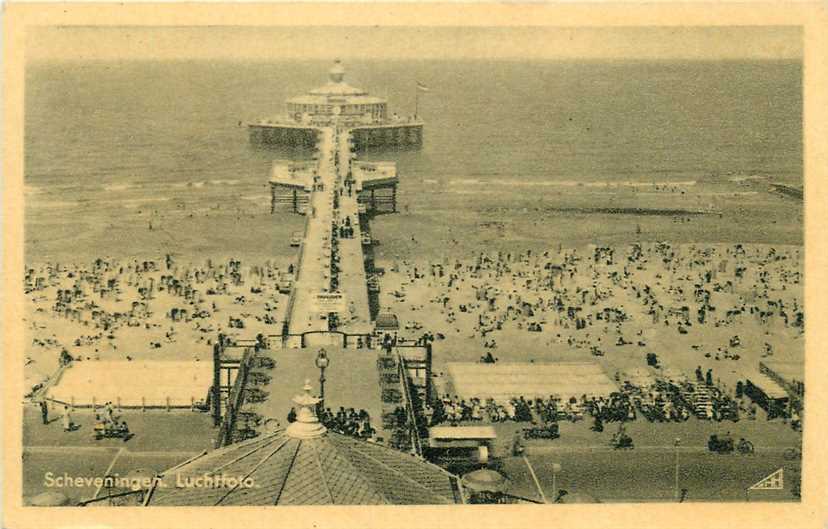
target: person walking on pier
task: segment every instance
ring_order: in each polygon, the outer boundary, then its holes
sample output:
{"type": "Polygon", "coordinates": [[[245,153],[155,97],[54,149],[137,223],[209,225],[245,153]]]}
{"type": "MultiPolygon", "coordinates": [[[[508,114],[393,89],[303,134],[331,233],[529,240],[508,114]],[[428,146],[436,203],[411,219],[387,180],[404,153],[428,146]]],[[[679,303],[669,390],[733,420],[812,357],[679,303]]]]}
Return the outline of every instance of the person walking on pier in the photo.
{"type": "Polygon", "coordinates": [[[41,400],[39,404],[40,404],[41,415],[42,417],[42,422],[44,425],[48,424],[48,406],[45,400],[41,400]]]}
{"type": "Polygon", "coordinates": [[[111,402],[107,402],[105,408],[105,419],[107,423],[111,425],[114,424],[114,412],[113,407],[111,402]]]}
{"type": "Polygon", "coordinates": [[[68,405],[65,405],[62,419],[63,421],[63,429],[66,433],[72,430],[73,426],[70,410],[68,405]]]}

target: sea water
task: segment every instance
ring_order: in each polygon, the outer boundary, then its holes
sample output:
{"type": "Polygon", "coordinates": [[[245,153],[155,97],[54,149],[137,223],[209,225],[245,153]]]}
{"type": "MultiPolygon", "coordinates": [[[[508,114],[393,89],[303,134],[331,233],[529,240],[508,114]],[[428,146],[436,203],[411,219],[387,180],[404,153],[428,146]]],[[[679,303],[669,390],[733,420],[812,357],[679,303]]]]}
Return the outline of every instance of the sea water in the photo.
{"type": "MultiPolygon", "coordinates": [[[[346,82],[389,100],[389,111],[404,117],[416,112],[426,123],[422,150],[366,153],[364,158],[396,160],[401,178],[401,202],[426,207],[433,192],[467,201],[494,192],[506,212],[512,199],[543,196],[557,189],[580,185],[596,190],[664,183],[688,186],[758,177],[798,185],[802,184],[802,67],[799,61],[346,61],[346,82]],[[430,88],[417,94],[417,81],[430,88]]],[[[78,220],[107,214],[104,208],[159,209],[235,201],[265,213],[269,207],[267,179],[274,158],[302,157],[308,154],[250,145],[244,122],[284,114],[284,100],[326,83],[328,61],[133,61],[122,62],[74,61],[29,63],[26,69],[25,116],[25,184],[27,217],[57,215],[78,220]]]]}

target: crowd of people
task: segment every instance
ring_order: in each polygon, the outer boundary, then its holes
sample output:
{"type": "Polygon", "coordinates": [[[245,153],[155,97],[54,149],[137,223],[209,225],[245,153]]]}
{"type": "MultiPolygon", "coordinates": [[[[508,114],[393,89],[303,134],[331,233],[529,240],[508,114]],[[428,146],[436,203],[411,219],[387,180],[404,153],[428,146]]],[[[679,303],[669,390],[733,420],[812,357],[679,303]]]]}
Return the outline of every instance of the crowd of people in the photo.
{"type": "MultiPolygon", "coordinates": [[[[24,289],[32,302],[28,326],[38,334],[31,339],[30,361],[59,357],[62,362],[66,353],[77,361],[103,359],[131,359],[137,356],[135,336],[145,335],[145,349],[159,349],[182,338],[206,351],[217,333],[225,326],[242,328],[252,333],[251,327],[262,329],[282,319],[274,317],[281,301],[278,289],[280,269],[273,261],[260,266],[243,267],[239,260],[231,259],[221,263],[209,259],[201,265],[183,265],[169,255],[159,260],[97,259],[87,265],[54,263],[26,268],[24,289]],[[118,338],[128,333],[130,351],[118,338]]],[[[51,372],[53,368],[43,366],[42,371],[51,372]]]]}
{"type": "Polygon", "coordinates": [[[483,253],[471,260],[445,259],[435,262],[394,261],[386,277],[403,294],[390,299],[402,323],[415,318],[437,336],[445,340],[440,349],[470,352],[466,358],[489,364],[507,361],[544,361],[544,355],[553,354],[551,361],[581,360],[595,355],[608,373],[647,367],[657,380],[638,386],[617,377],[618,391],[610,395],[533,398],[527,396],[501,401],[444,395],[423,412],[429,424],[473,422],[528,421],[543,423],[589,417],[597,431],[606,423],[641,419],[653,422],[681,422],[693,417],[714,421],[757,419],[757,403],[740,392],[736,382],[755,371],[759,360],[768,358],[801,361],[804,326],[801,247],[773,247],[765,245],[672,245],[664,243],[642,243],[621,247],[590,247],[589,251],[562,248],[538,253],[532,251],[483,253]],[[512,344],[519,339],[520,349],[498,347],[498,343],[512,344]],[[667,371],[688,373],[687,379],[666,375],[667,371]],[[717,363],[726,362],[731,365],[717,369],[717,363]]]}
{"type": "Polygon", "coordinates": [[[782,247],[734,245],[672,245],[664,243],[637,243],[624,248],[598,247],[514,253],[504,251],[478,254],[473,260],[446,259],[427,263],[395,260],[386,278],[407,296],[390,300],[403,322],[416,319],[433,332],[452,339],[475,340],[482,350],[493,350],[519,336],[524,351],[527,343],[541,358],[551,347],[605,357],[611,369],[629,368],[612,351],[638,349],[643,353],[669,344],[681,368],[691,370],[700,363],[708,369],[718,362],[756,362],[747,352],[758,336],[764,355],[801,359],[801,341],[789,345],[804,334],[801,247],[782,247]]]}
{"type": "Polygon", "coordinates": [[[425,420],[430,425],[447,423],[456,425],[464,421],[497,423],[502,422],[554,422],[560,420],[578,420],[583,418],[583,410],[576,399],[563,400],[553,396],[546,398],[526,398],[521,396],[498,402],[491,398],[483,399],[476,398],[464,399],[457,396],[445,395],[425,407],[425,420]]]}
{"type": "Polygon", "coordinates": [[[125,437],[130,435],[130,431],[126,421],[122,418],[116,418],[114,414],[114,407],[112,402],[106,402],[102,413],[95,411],[95,419],[94,430],[97,437],[125,437]]]}
{"type": "Polygon", "coordinates": [[[688,420],[692,416],[716,421],[729,420],[737,421],[741,417],[756,420],[757,405],[745,399],[736,400],[718,391],[705,392],[709,397],[709,408],[698,409],[694,406],[693,393],[682,393],[678,387],[669,388],[667,384],[662,384],[657,388],[650,388],[645,391],[627,386],[623,390],[607,396],[587,396],[564,398],[552,396],[544,399],[519,397],[498,403],[491,399],[482,400],[477,398],[463,399],[446,395],[425,408],[424,416],[428,425],[455,424],[478,421],[492,423],[511,421],[520,422],[550,423],[560,421],[580,421],[588,414],[593,420],[593,430],[602,432],[604,423],[633,421],[641,417],[651,422],[680,422],[688,420]]]}
{"type": "Polygon", "coordinates": [[[445,395],[425,407],[424,417],[428,425],[482,421],[492,423],[509,421],[522,422],[549,423],[560,421],[580,421],[588,415],[593,419],[593,430],[602,431],[606,422],[626,422],[642,418],[650,422],[683,422],[694,416],[701,419],[716,421],[738,421],[741,417],[754,421],[757,417],[757,404],[738,388],[736,397],[715,386],[706,384],[704,380],[696,383],[659,380],[650,386],[640,387],[625,381],[618,390],[607,396],[597,396],[530,398],[519,396],[499,403],[490,398],[486,399],[473,398],[465,399],[455,396],[445,395]]]}
{"type": "MultiPolygon", "coordinates": [[[[319,417],[320,421],[328,430],[360,439],[367,440],[375,438],[376,430],[372,425],[370,415],[366,410],[362,409],[340,407],[335,413],[331,408],[326,408],[322,410],[319,417]]],[[[296,421],[296,409],[292,407],[287,417],[288,424],[296,421]]]]}

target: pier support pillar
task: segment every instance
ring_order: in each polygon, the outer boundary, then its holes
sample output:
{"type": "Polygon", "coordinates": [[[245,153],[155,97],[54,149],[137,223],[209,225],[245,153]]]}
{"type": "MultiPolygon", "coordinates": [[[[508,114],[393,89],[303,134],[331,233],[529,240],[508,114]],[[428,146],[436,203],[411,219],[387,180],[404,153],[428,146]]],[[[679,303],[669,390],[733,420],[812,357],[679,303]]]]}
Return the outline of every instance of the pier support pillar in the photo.
{"type": "Polygon", "coordinates": [[[213,345],[213,375],[212,398],[212,407],[213,423],[215,427],[219,426],[221,419],[221,409],[220,405],[221,395],[220,365],[221,357],[222,344],[218,342],[213,345]]]}
{"type": "Polygon", "coordinates": [[[425,380],[425,397],[426,403],[431,404],[431,395],[432,373],[432,344],[426,340],[426,345],[425,380]]]}
{"type": "Polygon", "coordinates": [[[292,192],[292,202],[293,212],[296,213],[298,212],[297,205],[297,191],[294,189],[292,192]]]}

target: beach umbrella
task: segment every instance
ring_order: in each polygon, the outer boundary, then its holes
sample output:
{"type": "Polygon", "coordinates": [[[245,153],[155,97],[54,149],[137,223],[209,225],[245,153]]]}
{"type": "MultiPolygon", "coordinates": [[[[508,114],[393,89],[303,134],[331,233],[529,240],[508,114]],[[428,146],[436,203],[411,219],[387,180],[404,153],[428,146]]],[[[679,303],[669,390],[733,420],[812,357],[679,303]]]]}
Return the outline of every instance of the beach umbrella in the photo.
{"type": "Polygon", "coordinates": [[[484,468],[465,474],[462,478],[462,484],[467,488],[475,492],[502,493],[506,491],[509,485],[508,479],[496,471],[484,468]]]}
{"type": "Polygon", "coordinates": [[[273,418],[269,418],[264,421],[263,425],[266,432],[274,432],[280,429],[281,425],[278,419],[273,418]]]}
{"type": "Polygon", "coordinates": [[[40,384],[45,381],[45,377],[38,374],[30,373],[24,377],[24,387],[28,390],[32,390],[36,386],[40,384]]]}
{"type": "Polygon", "coordinates": [[[560,498],[555,502],[558,503],[570,504],[581,503],[602,503],[596,498],[588,494],[581,492],[577,492],[573,493],[566,493],[562,494],[560,498]]]}
{"type": "Polygon", "coordinates": [[[71,504],[70,499],[65,495],[59,492],[53,491],[47,491],[27,499],[26,504],[30,506],[48,507],[59,506],[67,506],[71,504]]]}

